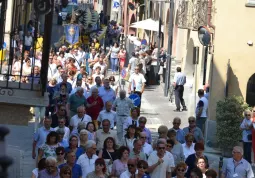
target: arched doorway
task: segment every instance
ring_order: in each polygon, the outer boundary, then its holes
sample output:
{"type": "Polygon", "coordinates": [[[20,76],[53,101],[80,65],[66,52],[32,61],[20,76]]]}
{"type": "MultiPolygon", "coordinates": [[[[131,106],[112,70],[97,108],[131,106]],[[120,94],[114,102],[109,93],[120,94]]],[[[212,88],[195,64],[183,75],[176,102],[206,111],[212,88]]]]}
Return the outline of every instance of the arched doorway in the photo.
{"type": "Polygon", "coordinates": [[[246,101],[248,105],[249,104],[251,106],[255,106],[255,72],[249,79],[247,85],[246,101]]]}

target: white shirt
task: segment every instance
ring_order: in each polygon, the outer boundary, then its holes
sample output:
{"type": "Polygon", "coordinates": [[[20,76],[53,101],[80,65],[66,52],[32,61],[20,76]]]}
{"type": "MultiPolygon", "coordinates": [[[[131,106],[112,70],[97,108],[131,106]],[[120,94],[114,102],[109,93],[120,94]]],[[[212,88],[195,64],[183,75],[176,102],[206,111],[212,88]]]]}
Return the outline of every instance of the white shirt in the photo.
{"type": "Polygon", "coordinates": [[[33,39],[32,36],[29,36],[29,38],[26,34],[25,39],[25,46],[32,46],[33,39]]]}
{"type": "Polygon", "coordinates": [[[103,74],[104,75],[106,67],[107,66],[103,63],[104,64],[101,64],[98,62],[94,64],[96,65],[93,66],[93,70],[95,70],[99,65],[101,67],[100,74],[103,74]]]}
{"type": "Polygon", "coordinates": [[[182,145],[183,149],[184,157],[185,155],[185,160],[186,160],[188,156],[195,153],[194,147],[195,145],[195,143],[191,143],[193,144],[189,147],[187,147],[186,143],[183,143],[182,145]]]}
{"type": "MultiPolygon", "coordinates": [[[[171,172],[171,168],[174,167],[174,158],[170,159],[169,155],[166,151],[166,153],[163,158],[164,162],[157,166],[150,175],[151,177],[152,178],[166,178],[166,174],[167,172],[171,172]]],[[[153,151],[150,155],[148,159],[148,165],[151,166],[157,163],[159,158],[157,155],[157,151],[153,151]]]]}
{"type": "Polygon", "coordinates": [[[142,148],[142,152],[146,154],[148,157],[153,151],[153,149],[151,145],[146,142],[145,143],[142,148]]]}
{"type": "Polygon", "coordinates": [[[125,146],[129,148],[129,150],[133,150],[134,146],[133,143],[135,142],[133,141],[137,139],[135,138],[129,139],[125,137],[123,138],[124,140],[123,139],[124,146],[125,146]]]}
{"type": "Polygon", "coordinates": [[[133,74],[135,72],[135,68],[137,65],[139,61],[136,57],[132,57],[132,59],[131,57],[129,61],[130,67],[130,74],[133,74]]]}
{"type": "Polygon", "coordinates": [[[112,111],[108,112],[105,110],[104,110],[100,112],[97,119],[100,123],[101,121],[101,128],[102,126],[102,121],[106,119],[108,119],[110,122],[111,128],[114,128],[114,122],[117,122],[117,118],[115,117],[117,117],[116,112],[111,110],[112,111]]]}
{"type": "Polygon", "coordinates": [[[102,81],[104,77],[104,75],[100,74],[94,74],[92,75],[93,81],[94,84],[95,82],[96,77],[100,77],[102,81]]]}
{"type": "Polygon", "coordinates": [[[132,90],[133,92],[135,87],[135,91],[136,91],[141,92],[143,84],[146,82],[146,79],[145,79],[143,74],[139,73],[138,74],[134,73],[130,76],[129,81],[130,83],[131,81],[131,92],[132,90]]]}
{"type": "MultiPolygon", "coordinates": [[[[130,178],[131,177],[131,173],[127,170],[121,174],[120,177],[121,178],[130,178]]],[[[135,174],[139,173],[138,172],[138,170],[136,170],[135,174]]]]}
{"type": "Polygon", "coordinates": [[[73,116],[70,121],[70,126],[74,127],[73,128],[73,131],[77,131],[78,124],[81,122],[84,122],[87,126],[87,123],[92,121],[91,117],[90,116],[85,114],[83,118],[79,118],[77,114],[73,116]]]}
{"type": "MultiPolygon", "coordinates": [[[[75,89],[74,87],[69,95],[70,96],[75,93],[76,93],[77,89],[77,87],[75,87],[75,89]]],[[[86,99],[89,97],[88,93],[86,89],[84,89],[84,93],[83,94],[86,99]]]]}
{"type": "Polygon", "coordinates": [[[48,79],[51,79],[57,71],[57,68],[55,67],[57,67],[55,63],[51,63],[53,64],[49,64],[48,69],[48,79]]]}
{"type": "Polygon", "coordinates": [[[199,105],[200,102],[203,102],[203,109],[200,117],[207,117],[208,102],[207,98],[203,96],[203,98],[202,96],[197,104],[196,111],[196,115],[198,113],[199,105]]]}
{"type": "Polygon", "coordinates": [[[38,178],[39,169],[37,168],[36,168],[32,170],[32,172],[35,176],[35,178],[38,178]]]}
{"type": "Polygon", "coordinates": [[[77,164],[81,166],[82,172],[82,178],[86,178],[87,174],[94,171],[95,169],[95,162],[98,157],[99,156],[93,155],[91,159],[89,159],[86,153],[85,153],[81,155],[78,159],[76,163],[77,164]]]}
{"type": "MultiPolygon", "coordinates": [[[[69,128],[65,126],[64,129],[65,133],[63,139],[69,140],[70,133],[70,129],[69,128]]],[[[58,126],[53,129],[56,131],[59,129],[59,126],[58,126]]]]}
{"type": "MultiPolygon", "coordinates": [[[[131,125],[133,124],[133,119],[129,116],[128,118],[124,120],[123,127],[123,132],[126,133],[126,129],[131,125]]],[[[138,123],[139,117],[137,120],[134,120],[136,123],[137,128],[139,125],[139,121],[138,123]]]]}

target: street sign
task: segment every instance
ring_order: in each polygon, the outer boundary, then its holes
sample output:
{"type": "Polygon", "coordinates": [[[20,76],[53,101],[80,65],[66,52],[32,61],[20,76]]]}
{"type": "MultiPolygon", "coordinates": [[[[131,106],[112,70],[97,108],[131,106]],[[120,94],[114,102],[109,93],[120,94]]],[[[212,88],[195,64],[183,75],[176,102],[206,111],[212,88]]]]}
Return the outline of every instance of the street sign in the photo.
{"type": "Polygon", "coordinates": [[[147,45],[147,40],[145,39],[144,38],[141,42],[142,45],[147,45]]]}
{"type": "Polygon", "coordinates": [[[112,10],[116,12],[120,11],[119,10],[120,4],[119,0],[113,0],[113,6],[112,10]]]}
{"type": "Polygon", "coordinates": [[[122,79],[123,78],[125,78],[127,73],[126,70],[126,68],[123,68],[121,72],[122,79]]]}
{"type": "Polygon", "coordinates": [[[132,101],[134,105],[135,107],[136,105],[136,107],[140,105],[141,101],[141,100],[138,94],[131,94],[129,97],[132,101]]]}

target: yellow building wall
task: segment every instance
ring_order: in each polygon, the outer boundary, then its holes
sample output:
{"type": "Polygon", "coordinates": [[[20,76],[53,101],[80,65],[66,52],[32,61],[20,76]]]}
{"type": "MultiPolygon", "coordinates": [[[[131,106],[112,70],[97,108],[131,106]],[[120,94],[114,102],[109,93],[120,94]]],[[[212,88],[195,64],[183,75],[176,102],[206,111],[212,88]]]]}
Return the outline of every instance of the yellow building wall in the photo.
{"type": "Polygon", "coordinates": [[[246,99],[246,89],[248,80],[255,71],[254,67],[255,57],[255,46],[248,46],[247,42],[251,41],[255,43],[255,25],[254,21],[255,13],[255,9],[246,7],[245,6],[246,0],[221,0],[219,1],[215,1],[215,9],[217,9],[215,13],[214,22],[216,28],[215,35],[215,39],[214,46],[215,44],[213,67],[211,85],[210,92],[209,111],[209,115],[210,119],[215,120],[215,116],[216,114],[215,110],[217,101],[218,101],[224,98],[224,90],[226,81],[227,71],[227,67],[228,59],[230,59],[230,64],[231,68],[230,72],[229,89],[229,95],[239,95],[246,99]]]}

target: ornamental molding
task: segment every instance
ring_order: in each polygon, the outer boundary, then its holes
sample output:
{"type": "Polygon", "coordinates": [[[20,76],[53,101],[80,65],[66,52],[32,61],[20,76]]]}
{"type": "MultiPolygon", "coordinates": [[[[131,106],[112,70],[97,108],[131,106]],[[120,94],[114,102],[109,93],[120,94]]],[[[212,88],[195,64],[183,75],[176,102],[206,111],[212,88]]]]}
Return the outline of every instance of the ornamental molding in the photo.
{"type": "Polygon", "coordinates": [[[14,92],[14,90],[10,88],[0,88],[0,95],[4,95],[13,96],[14,92]]]}
{"type": "Polygon", "coordinates": [[[208,0],[182,0],[179,4],[177,12],[177,17],[178,21],[177,22],[178,28],[186,29],[197,30],[201,26],[206,26],[207,24],[207,14],[208,4],[208,0]]]}

